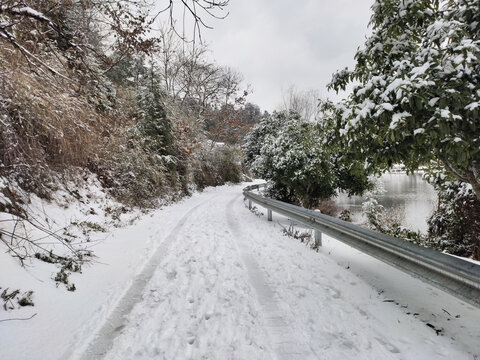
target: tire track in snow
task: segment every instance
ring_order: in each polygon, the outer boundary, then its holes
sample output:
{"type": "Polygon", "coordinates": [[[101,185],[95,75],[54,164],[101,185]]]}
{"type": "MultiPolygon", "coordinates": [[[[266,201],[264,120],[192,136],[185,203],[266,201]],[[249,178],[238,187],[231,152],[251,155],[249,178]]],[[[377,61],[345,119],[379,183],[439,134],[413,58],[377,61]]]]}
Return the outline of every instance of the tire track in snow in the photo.
{"type": "Polygon", "coordinates": [[[237,241],[236,242],[241,258],[247,270],[248,276],[257,296],[264,317],[266,329],[271,337],[272,346],[277,356],[278,360],[317,360],[321,358],[315,353],[307,340],[298,329],[294,328],[285,316],[285,305],[276,299],[274,290],[268,284],[263,273],[254,257],[250,254],[250,250],[243,239],[247,235],[242,230],[234,215],[234,204],[239,200],[240,194],[228,203],[226,211],[227,223],[237,241]]]}
{"type": "MultiPolygon", "coordinates": [[[[235,186],[231,191],[221,194],[193,214],[188,222],[180,230],[178,239],[172,246],[144,290],[144,295],[141,301],[135,305],[125,321],[126,325],[114,342],[104,359],[115,360],[121,359],[194,360],[201,359],[216,360],[272,360],[277,358],[269,345],[270,341],[259,315],[259,305],[229,228],[224,213],[227,203],[239,192],[235,186]]],[[[177,219],[184,214],[179,214],[177,219]]]]}
{"type": "Polygon", "coordinates": [[[88,360],[103,359],[112,346],[114,339],[119,335],[126,324],[126,318],[133,308],[135,304],[142,300],[143,290],[152,277],[157,268],[167,254],[170,247],[176,241],[179,232],[194,212],[213,198],[210,198],[192,208],[186,213],[182,217],[175,226],[172,231],[168,234],[139,274],[133,280],[131,284],[96,335],[94,339],[87,346],[86,350],[77,359],[84,360],[88,360]]]}

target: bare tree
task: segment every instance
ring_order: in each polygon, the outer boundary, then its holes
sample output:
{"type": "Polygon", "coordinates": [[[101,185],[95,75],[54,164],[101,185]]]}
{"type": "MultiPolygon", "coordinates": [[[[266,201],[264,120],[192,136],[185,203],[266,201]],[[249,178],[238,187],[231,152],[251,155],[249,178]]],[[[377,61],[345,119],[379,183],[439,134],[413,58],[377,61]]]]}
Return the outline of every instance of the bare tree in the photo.
{"type": "Polygon", "coordinates": [[[158,34],[162,45],[161,49],[157,53],[156,59],[158,63],[158,74],[161,78],[164,87],[164,91],[173,99],[177,99],[181,90],[178,85],[182,64],[183,49],[179,40],[175,33],[169,28],[163,27],[158,34]]]}
{"type": "Polygon", "coordinates": [[[169,13],[169,18],[170,26],[172,29],[182,40],[187,41],[185,32],[179,33],[177,28],[175,12],[177,8],[177,3],[179,3],[182,14],[182,20],[183,30],[185,27],[185,22],[190,21],[187,17],[187,13],[192,20],[193,18],[193,37],[191,41],[195,42],[198,37],[201,41],[201,28],[206,28],[210,29],[213,28],[205,22],[204,17],[219,19],[223,19],[229,14],[224,11],[230,0],[181,0],[177,2],[173,0],[168,0],[168,4],[166,8],[160,10],[155,16],[155,18],[161,14],[167,12],[169,13]]]}
{"type": "MultiPolygon", "coordinates": [[[[93,54],[102,65],[104,71],[108,72],[125,57],[140,52],[149,55],[160,45],[161,37],[154,35],[154,24],[163,13],[168,13],[170,26],[176,34],[174,11],[178,3],[171,0],[164,0],[166,7],[156,12],[155,2],[148,0],[58,0],[53,2],[48,0],[0,0],[0,39],[8,42],[23,54],[32,67],[42,68],[63,78],[69,78],[52,67],[36,53],[25,45],[25,41],[32,37],[31,32],[35,28],[37,41],[47,44],[50,52],[56,50],[51,45],[52,40],[56,42],[57,47],[75,52],[84,63],[88,54],[93,54]],[[91,40],[96,36],[96,43],[91,40]]],[[[224,10],[229,1],[191,0],[181,0],[180,4],[184,10],[184,22],[189,14],[194,24],[194,39],[200,36],[200,28],[209,27],[203,20],[204,16],[219,18],[225,17],[224,10]]],[[[67,68],[72,64],[65,64],[67,68]]]]}
{"type": "Polygon", "coordinates": [[[186,106],[193,103],[200,109],[204,109],[208,107],[220,107],[234,102],[240,89],[240,85],[243,80],[242,75],[233,69],[219,66],[212,61],[207,47],[203,45],[184,44],[170,28],[163,28],[160,32],[162,47],[154,57],[156,71],[160,77],[165,91],[175,101],[186,106]]]}
{"type": "Polygon", "coordinates": [[[318,112],[319,94],[317,90],[309,89],[311,90],[300,90],[295,87],[295,85],[290,85],[283,93],[283,110],[296,111],[304,120],[313,120],[317,118],[318,112]]]}

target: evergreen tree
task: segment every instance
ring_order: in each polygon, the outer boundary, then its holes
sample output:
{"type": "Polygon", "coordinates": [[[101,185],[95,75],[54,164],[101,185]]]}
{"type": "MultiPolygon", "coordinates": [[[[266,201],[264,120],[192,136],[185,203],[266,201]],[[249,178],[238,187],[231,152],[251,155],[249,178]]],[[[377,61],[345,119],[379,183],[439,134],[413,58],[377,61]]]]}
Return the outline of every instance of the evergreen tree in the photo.
{"type": "Polygon", "coordinates": [[[161,155],[171,155],[175,154],[173,146],[172,126],[171,122],[168,118],[164,103],[165,95],[162,90],[159,78],[155,71],[154,65],[151,64],[148,74],[144,79],[144,85],[139,89],[138,102],[140,109],[141,119],[136,126],[141,135],[143,146],[147,151],[161,155]]]}
{"type": "Polygon", "coordinates": [[[345,89],[348,84],[355,84],[353,92],[338,108],[341,121],[337,125],[344,140],[365,162],[367,168],[373,171],[385,171],[395,163],[404,163],[410,171],[432,160],[441,163],[455,179],[471,184],[476,196],[480,197],[480,3],[476,0],[465,0],[433,1],[377,0],[373,6],[373,15],[370,21],[374,31],[363,48],[356,53],[356,65],[353,71],[344,70],[335,74],[329,87],[336,90],[345,89]]]}
{"type": "Polygon", "coordinates": [[[253,163],[260,154],[262,147],[267,136],[276,134],[288,121],[299,121],[300,117],[297,113],[285,111],[280,112],[274,112],[272,115],[265,113],[258,123],[250,129],[244,140],[243,150],[245,158],[245,162],[247,166],[251,167],[253,163]]]}
{"type": "Polygon", "coordinates": [[[326,200],[336,195],[338,190],[343,190],[351,194],[360,194],[370,186],[362,165],[357,161],[351,161],[342,155],[338,144],[330,142],[332,134],[331,122],[320,120],[313,122],[302,120],[298,114],[294,112],[282,111],[263,118],[259,124],[255,125],[247,136],[244,147],[246,162],[256,176],[269,181],[270,185],[270,194],[281,200],[301,203],[304,207],[313,208],[320,200],[326,200]]]}

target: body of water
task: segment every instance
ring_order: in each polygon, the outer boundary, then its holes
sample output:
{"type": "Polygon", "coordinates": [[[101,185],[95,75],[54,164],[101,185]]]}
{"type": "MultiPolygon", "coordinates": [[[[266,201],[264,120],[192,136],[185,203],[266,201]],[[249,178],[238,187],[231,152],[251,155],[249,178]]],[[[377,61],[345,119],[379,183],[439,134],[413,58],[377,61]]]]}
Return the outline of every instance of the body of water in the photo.
{"type": "MultiPolygon", "coordinates": [[[[402,214],[402,225],[412,230],[426,233],[428,228],[426,220],[433,212],[437,205],[437,196],[433,187],[422,179],[422,175],[418,174],[407,175],[404,173],[389,173],[381,176],[380,179],[385,189],[384,193],[375,196],[379,204],[388,209],[394,208],[402,214]]],[[[366,222],[366,218],[362,213],[362,204],[366,199],[358,196],[350,197],[341,193],[336,200],[337,205],[342,209],[349,209],[352,214],[352,218],[353,222],[358,223],[366,222]]]]}

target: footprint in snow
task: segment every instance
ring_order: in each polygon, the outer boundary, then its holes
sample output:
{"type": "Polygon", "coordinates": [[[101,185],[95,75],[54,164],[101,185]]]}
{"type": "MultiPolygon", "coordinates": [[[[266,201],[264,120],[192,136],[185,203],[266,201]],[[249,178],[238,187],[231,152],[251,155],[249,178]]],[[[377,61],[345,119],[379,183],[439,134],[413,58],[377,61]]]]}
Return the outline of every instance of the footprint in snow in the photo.
{"type": "Polygon", "coordinates": [[[174,280],[176,277],[177,273],[174,269],[173,271],[169,272],[166,273],[166,276],[168,280],[174,280]]]}
{"type": "Polygon", "coordinates": [[[331,287],[333,288],[327,288],[327,291],[331,293],[333,293],[332,298],[337,299],[341,298],[341,293],[338,289],[331,287]]]}

